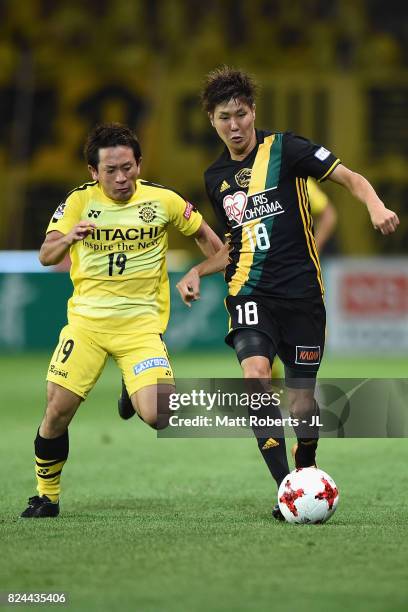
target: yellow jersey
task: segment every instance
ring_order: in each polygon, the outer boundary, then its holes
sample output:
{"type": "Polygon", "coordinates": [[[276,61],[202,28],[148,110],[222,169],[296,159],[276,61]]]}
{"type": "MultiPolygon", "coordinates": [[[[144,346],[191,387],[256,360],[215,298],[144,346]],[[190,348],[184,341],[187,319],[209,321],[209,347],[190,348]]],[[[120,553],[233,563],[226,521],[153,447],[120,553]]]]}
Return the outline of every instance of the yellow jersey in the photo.
{"type": "Polygon", "coordinates": [[[328,204],[328,197],[320,188],[314,180],[309,177],[307,183],[307,188],[309,196],[309,200],[311,209],[312,216],[319,216],[324,210],[328,204]]]}
{"type": "Polygon", "coordinates": [[[170,306],[169,285],[165,257],[168,246],[167,227],[172,224],[187,236],[197,232],[202,222],[202,216],[191,204],[173,190],[142,180],[137,180],[135,192],[130,200],[122,203],[108,198],[97,181],[86,183],[70,192],[65,202],[57,208],[47,228],[47,233],[54,230],[66,234],[81,220],[92,222],[96,227],[92,234],[71,246],[70,255],[72,263],[70,273],[75,291],[68,302],[68,322],[91,330],[112,333],[132,333],[140,330],[153,333],[164,333],[168,322],[170,306]]]}

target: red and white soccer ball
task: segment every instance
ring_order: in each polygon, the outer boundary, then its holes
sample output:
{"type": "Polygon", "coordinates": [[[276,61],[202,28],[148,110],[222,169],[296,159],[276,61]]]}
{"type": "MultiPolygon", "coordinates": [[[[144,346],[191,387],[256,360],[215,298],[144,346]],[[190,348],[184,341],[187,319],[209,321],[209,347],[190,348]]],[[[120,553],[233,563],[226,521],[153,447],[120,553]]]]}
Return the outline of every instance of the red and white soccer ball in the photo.
{"type": "Polygon", "coordinates": [[[287,522],[292,523],[314,524],[326,522],[334,513],[337,507],[339,496],[338,488],[332,478],[322,470],[314,467],[296,469],[286,476],[279,487],[278,496],[278,501],[280,509],[287,522]]]}

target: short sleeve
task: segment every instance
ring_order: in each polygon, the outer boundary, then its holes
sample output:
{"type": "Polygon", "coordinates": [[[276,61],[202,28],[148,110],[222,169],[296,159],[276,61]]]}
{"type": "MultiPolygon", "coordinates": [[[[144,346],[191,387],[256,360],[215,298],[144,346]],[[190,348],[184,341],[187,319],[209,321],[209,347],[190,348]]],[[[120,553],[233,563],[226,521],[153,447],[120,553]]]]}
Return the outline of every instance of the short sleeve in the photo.
{"type": "Polygon", "coordinates": [[[59,204],[53,215],[47,228],[46,233],[56,230],[64,234],[69,233],[74,226],[81,220],[81,215],[83,206],[81,200],[76,192],[75,192],[67,197],[66,201],[59,204]]]}
{"type": "Polygon", "coordinates": [[[287,132],[284,136],[284,157],[285,163],[292,167],[297,176],[307,177],[311,176],[320,182],[326,179],[341,161],[333,153],[324,147],[313,142],[305,138],[287,132]]]}
{"type": "Polygon", "coordinates": [[[198,211],[193,204],[186,200],[175,192],[169,192],[170,196],[168,199],[168,206],[169,222],[173,224],[180,232],[187,236],[195,234],[200,227],[203,219],[201,214],[198,211]]]}

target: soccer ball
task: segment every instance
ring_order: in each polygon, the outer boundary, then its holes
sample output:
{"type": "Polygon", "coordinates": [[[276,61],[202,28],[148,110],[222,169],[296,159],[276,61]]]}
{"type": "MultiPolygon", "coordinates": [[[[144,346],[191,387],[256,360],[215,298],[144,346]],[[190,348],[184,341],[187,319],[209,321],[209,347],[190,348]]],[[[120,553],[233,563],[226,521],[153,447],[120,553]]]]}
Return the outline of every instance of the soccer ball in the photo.
{"type": "Polygon", "coordinates": [[[337,507],[339,496],[338,488],[332,478],[322,470],[314,467],[309,467],[294,470],[284,478],[279,488],[278,495],[278,501],[280,509],[287,522],[292,523],[314,524],[326,522],[334,513],[337,507]]]}

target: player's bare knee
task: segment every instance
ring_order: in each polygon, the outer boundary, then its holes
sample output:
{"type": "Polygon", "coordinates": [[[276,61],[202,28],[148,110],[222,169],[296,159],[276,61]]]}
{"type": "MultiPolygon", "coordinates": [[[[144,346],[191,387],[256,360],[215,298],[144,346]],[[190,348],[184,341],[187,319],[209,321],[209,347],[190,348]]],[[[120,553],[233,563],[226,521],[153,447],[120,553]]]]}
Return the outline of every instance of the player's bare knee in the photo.
{"type": "Polygon", "coordinates": [[[58,431],[62,430],[62,434],[69,424],[82,400],[79,396],[70,391],[50,382],[47,387],[47,396],[48,400],[42,427],[46,429],[48,433],[56,435],[58,431]]]}
{"type": "Polygon", "coordinates": [[[298,418],[301,418],[308,415],[313,411],[315,407],[314,392],[312,389],[288,389],[288,408],[291,415],[298,418]]]}
{"type": "Polygon", "coordinates": [[[136,413],[140,414],[137,401],[137,394],[135,393],[133,393],[130,397],[131,402],[134,410],[136,413]]]}
{"type": "Polygon", "coordinates": [[[73,411],[72,407],[68,407],[60,404],[56,401],[53,401],[48,403],[46,410],[46,414],[47,420],[52,421],[56,421],[67,420],[71,416],[73,411]]]}
{"type": "Polygon", "coordinates": [[[158,430],[164,429],[168,426],[170,414],[166,413],[161,413],[157,414],[157,412],[149,411],[139,411],[139,414],[143,421],[153,429],[158,430]]]}
{"type": "Polygon", "coordinates": [[[157,420],[157,410],[141,409],[139,413],[144,422],[148,425],[153,428],[156,428],[157,420]]]}
{"type": "Polygon", "coordinates": [[[247,364],[243,365],[243,374],[245,379],[264,379],[269,380],[271,376],[271,369],[269,365],[262,363],[253,363],[251,364],[247,364]]]}
{"type": "Polygon", "coordinates": [[[155,429],[163,429],[168,426],[169,422],[170,412],[169,404],[171,395],[174,391],[174,385],[151,385],[138,390],[132,397],[132,401],[133,405],[145,423],[155,429]]]}
{"type": "Polygon", "coordinates": [[[156,430],[162,430],[168,427],[169,423],[170,415],[168,414],[159,413],[157,416],[156,422],[154,423],[150,423],[150,426],[156,430]]]}

